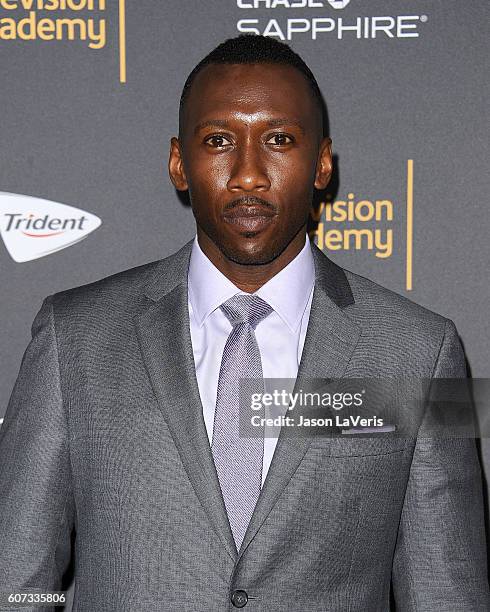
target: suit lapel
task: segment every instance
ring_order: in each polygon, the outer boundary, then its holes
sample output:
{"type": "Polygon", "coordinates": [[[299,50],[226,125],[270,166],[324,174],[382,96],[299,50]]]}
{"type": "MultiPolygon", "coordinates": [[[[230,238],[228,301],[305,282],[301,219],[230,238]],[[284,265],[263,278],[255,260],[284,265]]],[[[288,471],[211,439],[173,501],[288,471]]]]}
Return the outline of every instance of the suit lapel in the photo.
{"type": "MultiPolygon", "coordinates": [[[[196,375],[190,334],[187,291],[187,274],[192,244],[192,240],[170,258],[160,261],[148,277],[145,292],[151,303],[134,319],[144,363],[148,372],[160,409],[167,423],[190,481],[212,525],[232,559],[237,561],[254,537],[290,480],[307,451],[312,438],[292,436],[286,427],[282,429],[266,480],[238,555],[224,505],[205,426],[196,375]]],[[[326,257],[316,246],[312,245],[315,263],[316,277],[308,327],[294,391],[299,391],[303,380],[341,378],[355,350],[361,330],[343,311],[354,299],[344,271],[326,257]]]]}
{"type": "Polygon", "coordinates": [[[201,401],[196,377],[189,326],[187,287],[187,270],[191,247],[191,242],[173,257],[174,262],[161,261],[161,268],[147,286],[147,295],[152,300],[149,307],[135,319],[138,338],[143,358],[160,408],[167,423],[190,481],[211,523],[232,559],[236,559],[237,553],[222,497],[205,426],[201,401]]]}
{"type": "MultiPolygon", "coordinates": [[[[328,259],[314,244],[313,246],[316,274],[315,286],[306,337],[294,390],[296,393],[302,386],[302,381],[313,379],[341,378],[350,360],[358,341],[361,332],[360,327],[343,312],[343,308],[355,302],[348,282],[343,270],[328,259]]],[[[255,510],[239,552],[239,558],[252,540],[296,470],[310,445],[311,437],[296,437],[287,427],[283,427],[280,434],[269,470],[255,510]]]]}

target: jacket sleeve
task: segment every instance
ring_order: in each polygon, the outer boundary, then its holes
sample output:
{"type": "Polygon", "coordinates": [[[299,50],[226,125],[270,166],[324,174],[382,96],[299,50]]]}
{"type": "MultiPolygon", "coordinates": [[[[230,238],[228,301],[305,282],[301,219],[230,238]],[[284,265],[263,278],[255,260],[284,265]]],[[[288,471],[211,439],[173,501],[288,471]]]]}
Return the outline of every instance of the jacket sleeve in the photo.
{"type": "MultiPolygon", "coordinates": [[[[0,592],[24,592],[28,589],[36,589],[41,592],[61,590],[61,579],[70,559],[70,541],[74,518],[74,505],[72,492],[67,423],[63,408],[52,300],[51,296],[46,298],[32,325],[32,339],[26,349],[0,432],[0,592]]],[[[40,610],[46,612],[52,608],[33,606],[30,611],[40,610]]],[[[0,610],[9,609],[0,605],[0,610]]]]}
{"type": "MultiPolygon", "coordinates": [[[[393,561],[392,582],[397,612],[480,612],[490,609],[490,601],[487,573],[482,491],[482,477],[474,438],[439,437],[418,437],[415,447],[393,561]]],[[[448,320],[437,361],[434,368],[433,378],[466,378],[464,354],[453,322],[448,320]]]]}

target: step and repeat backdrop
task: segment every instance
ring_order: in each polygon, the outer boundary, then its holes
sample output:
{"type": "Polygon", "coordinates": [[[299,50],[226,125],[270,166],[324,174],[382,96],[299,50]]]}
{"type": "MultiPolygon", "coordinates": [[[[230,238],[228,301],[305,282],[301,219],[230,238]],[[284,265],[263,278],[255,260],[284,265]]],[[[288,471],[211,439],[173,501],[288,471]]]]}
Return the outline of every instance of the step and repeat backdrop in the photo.
{"type": "MultiPolygon", "coordinates": [[[[4,413],[30,334],[30,325],[45,296],[169,255],[195,235],[191,209],[182,203],[170,183],[166,169],[170,137],[177,134],[178,101],[185,78],[197,62],[221,41],[243,32],[264,34],[288,42],[309,64],[317,78],[328,107],[337,171],[328,192],[312,213],[312,238],[334,261],[456,321],[473,377],[490,376],[488,327],[490,243],[488,145],[488,21],[490,12],[487,0],[165,0],[0,0],[0,212],[1,320],[0,419],[4,413]]],[[[480,447],[486,470],[490,472],[490,446],[483,440],[480,447]]]]}

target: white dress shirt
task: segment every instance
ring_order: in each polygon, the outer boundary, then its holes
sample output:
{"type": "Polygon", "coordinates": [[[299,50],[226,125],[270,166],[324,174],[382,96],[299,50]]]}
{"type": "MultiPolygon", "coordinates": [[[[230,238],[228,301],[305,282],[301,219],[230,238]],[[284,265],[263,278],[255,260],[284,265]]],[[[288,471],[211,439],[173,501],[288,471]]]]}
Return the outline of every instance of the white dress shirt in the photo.
{"type": "MultiPolygon", "coordinates": [[[[310,312],[315,276],[314,262],[309,240],[307,237],[303,249],[289,264],[254,293],[268,303],[275,310],[257,325],[255,334],[261,357],[264,378],[281,378],[296,379],[304,343],[310,312]]],[[[245,294],[219,271],[201,250],[196,236],[193,244],[188,274],[188,302],[190,318],[190,331],[198,385],[203,408],[203,414],[209,440],[211,445],[219,372],[225,343],[233,327],[219,307],[235,294],[245,294]]],[[[262,477],[264,483],[277,444],[277,437],[265,437],[262,477]]]]}

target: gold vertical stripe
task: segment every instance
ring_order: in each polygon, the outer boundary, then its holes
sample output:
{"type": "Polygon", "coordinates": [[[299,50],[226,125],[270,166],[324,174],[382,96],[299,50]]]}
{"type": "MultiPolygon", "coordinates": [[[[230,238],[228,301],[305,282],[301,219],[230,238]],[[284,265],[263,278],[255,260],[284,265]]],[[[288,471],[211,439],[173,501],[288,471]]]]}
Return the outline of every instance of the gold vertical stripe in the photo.
{"type": "Polygon", "coordinates": [[[126,83],[126,29],[125,6],[125,0],[119,0],[119,38],[120,80],[121,83],[126,83]]]}
{"type": "Polygon", "coordinates": [[[409,159],[407,162],[407,206],[406,211],[407,223],[406,246],[406,290],[410,291],[413,287],[413,159],[409,159]]]}

